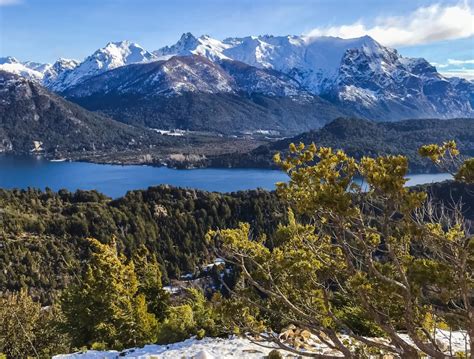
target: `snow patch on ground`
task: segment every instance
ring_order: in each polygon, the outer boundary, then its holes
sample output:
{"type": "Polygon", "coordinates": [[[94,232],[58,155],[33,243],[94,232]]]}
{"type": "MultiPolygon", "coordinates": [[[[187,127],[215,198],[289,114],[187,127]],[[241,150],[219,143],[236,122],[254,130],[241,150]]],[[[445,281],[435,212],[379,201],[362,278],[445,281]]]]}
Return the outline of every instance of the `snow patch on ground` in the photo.
{"type": "Polygon", "coordinates": [[[215,338],[205,338],[201,340],[189,339],[182,342],[166,345],[147,345],[142,348],[132,349],[121,352],[111,351],[104,352],[96,351],[89,351],[82,353],[78,353],[62,355],[57,355],[52,359],[118,359],[123,358],[146,359],[179,359],[183,358],[204,359],[225,359],[230,358],[253,359],[260,359],[265,357],[271,350],[252,343],[248,339],[236,338],[227,339],[215,338]]]}
{"type": "MultiPolygon", "coordinates": [[[[83,352],[53,356],[53,359],[119,359],[123,358],[144,359],[183,359],[228,359],[232,358],[253,359],[261,359],[265,358],[275,345],[271,343],[265,343],[271,348],[266,348],[253,343],[248,339],[233,337],[227,339],[217,338],[206,338],[199,340],[192,338],[185,341],[167,345],[147,345],[142,348],[138,348],[128,349],[121,352],[115,351],[96,351],[92,350],[83,352]]],[[[436,336],[436,340],[439,345],[445,349],[447,354],[453,355],[457,352],[464,352],[469,346],[468,337],[464,331],[451,332],[443,330],[437,330],[436,336]]],[[[310,340],[311,344],[312,350],[320,354],[327,354],[336,355],[339,353],[329,349],[317,340],[310,340]]],[[[289,358],[294,358],[295,356],[280,350],[280,353],[289,358]]],[[[401,337],[407,342],[412,344],[408,336],[401,334],[401,337]]],[[[346,336],[342,335],[340,339],[350,339],[346,336]]],[[[387,341],[383,339],[379,340],[383,342],[387,341]]]]}

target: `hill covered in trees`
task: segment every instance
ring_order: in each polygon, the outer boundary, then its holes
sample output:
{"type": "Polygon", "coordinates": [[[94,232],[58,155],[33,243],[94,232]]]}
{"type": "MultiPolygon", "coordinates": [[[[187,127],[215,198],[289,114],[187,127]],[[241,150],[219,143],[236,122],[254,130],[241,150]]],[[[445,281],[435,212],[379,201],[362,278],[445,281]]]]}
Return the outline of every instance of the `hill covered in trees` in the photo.
{"type": "Polygon", "coordinates": [[[152,131],[130,126],[113,120],[103,115],[90,112],[76,105],[49,91],[37,83],[7,72],[0,71],[0,151],[25,154],[37,152],[56,157],[65,156],[72,153],[105,152],[110,154],[118,151],[148,149],[157,146],[165,146],[171,144],[171,139],[160,135],[152,131]]]}
{"type": "Polygon", "coordinates": [[[121,198],[112,200],[94,191],[79,191],[72,193],[63,190],[56,193],[49,190],[44,192],[37,190],[0,190],[0,220],[2,224],[0,231],[0,269],[0,288],[4,291],[16,291],[26,287],[46,303],[56,290],[60,290],[73,279],[82,265],[81,261],[88,256],[86,238],[92,237],[108,244],[115,236],[118,249],[129,258],[144,245],[149,253],[156,253],[165,284],[171,278],[179,278],[182,274],[195,272],[197,266],[209,263],[214,257],[204,239],[207,230],[229,226],[235,226],[241,221],[250,222],[255,233],[273,232],[279,222],[286,219],[286,208],[274,193],[261,190],[222,194],[160,186],[138,191],[133,191],[121,198]]]}
{"type": "Polygon", "coordinates": [[[462,153],[467,156],[472,156],[474,152],[474,119],[451,119],[447,120],[435,119],[418,119],[395,122],[372,122],[367,120],[354,118],[338,118],[320,129],[303,133],[297,136],[263,145],[247,153],[239,153],[217,156],[210,159],[206,165],[217,167],[247,167],[270,168],[276,167],[272,159],[276,152],[286,153],[290,143],[303,143],[308,144],[313,142],[318,146],[327,146],[337,149],[342,149],[355,158],[388,154],[401,154],[408,157],[411,172],[426,172],[434,170],[434,166],[428,161],[420,157],[417,152],[419,147],[428,143],[439,143],[450,140],[455,140],[462,153]]]}
{"type": "MultiPolygon", "coordinates": [[[[197,269],[213,260],[214,254],[204,238],[209,229],[236,227],[240,221],[251,225],[253,235],[270,234],[287,218],[286,205],[275,193],[262,190],[245,191],[227,194],[214,193],[166,186],[160,186],[138,191],[132,191],[123,197],[113,200],[95,191],[78,191],[74,193],[63,190],[57,192],[32,189],[26,190],[0,190],[0,220],[2,224],[0,231],[0,268],[5,268],[0,273],[0,288],[4,291],[16,291],[26,287],[46,304],[55,292],[62,289],[75,278],[89,254],[87,250],[87,238],[92,237],[107,244],[115,237],[118,250],[130,258],[143,246],[151,253],[156,254],[165,283],[186,273],[194,273],[197,269]]],[[[474,189],[465,184],[446,182],[428,186],[432,196],[447,201],[457,200],[462,197],[466,201],[474,202],[474,189]]],[[[474,220],[474,211],[471,207],[465,216],[474,220]]]]}

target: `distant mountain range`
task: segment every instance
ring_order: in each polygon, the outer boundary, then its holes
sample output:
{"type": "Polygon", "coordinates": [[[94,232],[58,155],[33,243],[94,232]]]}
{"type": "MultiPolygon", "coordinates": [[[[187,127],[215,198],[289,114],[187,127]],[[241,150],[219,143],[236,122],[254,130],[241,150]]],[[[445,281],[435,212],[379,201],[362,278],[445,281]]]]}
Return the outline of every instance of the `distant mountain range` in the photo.
{"type": "Polygon", "coordinates": [[[137,44],[126,41],[111,43],[96,51],[82,62],[60,59],[53,65],[19,61],[11,57],[0,59],[0,69],[18,74],[43,84],[47,88],[91,110],[102,111],[123,122],[167,129],[174,128],[217,131],[225,134],[244,131],[271,130],[288,135],[320,127],[329,121],[342,115],[350,115],[378,121],[394,121],[409,118],[441,118],[474,117],[474,83],[464,79],[443,77],[427,60],[402,57],[396,50],[384,47],[368,36],[352,39],[343,39],[331,37],[279,36],[256,36],[218,40],[206,36],[196,37],[186,32],[176,44],[153,51],[147,51],[137,44]]]}

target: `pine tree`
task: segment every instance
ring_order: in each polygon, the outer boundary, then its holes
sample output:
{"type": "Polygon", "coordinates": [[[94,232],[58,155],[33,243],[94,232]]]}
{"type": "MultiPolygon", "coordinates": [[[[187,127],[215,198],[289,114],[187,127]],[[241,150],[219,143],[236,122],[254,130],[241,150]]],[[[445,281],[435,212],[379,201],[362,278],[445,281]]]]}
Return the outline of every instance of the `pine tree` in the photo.
{"type": "Polygon", "coordinates": [[[38,352],[34,344],[35,332],[35,328],[39,318],[41,308],[40,304],[34,302],[24,289],[18,293],[5,298],[0,301],[0,316],[1,320],[0,327],[0,352],[4,354],[9,358],[20,358],[29,355],[33,355],[38,356],[38,352]]]}
{"type": "Polygon", "coordinates": [[[155,254],[150,253],[144,245],[141,245],[138,249],[136,254],[134,257],[135,269],[139,283],[138,287],[138,291],[143,294],[148,304],[148,310],[155,315],[157,319],[162,320],[164,319],[169,305],[169,294],[163,289],[162,282],[162,273],[155,254]]]}
{"type": "Polygon", "coordinates": [[[154,315],[148,311],[145,295],[138,292],[139,287],[133,261],[127,263],[125,257],[117,253],[114,240],[110,245],[103,244],[94,239],[89,239],[92,250],[91,256],[84,279],[80,284],[72,286],[65,291],[62,298],[62,307],[65,317],[65,330],[73,337],[73,345],[77,347],[90,346],[98,342],[102,347],[118,349],[125,347],[142,345],[155,341],[157,326],[157,321],[154,315]]]}

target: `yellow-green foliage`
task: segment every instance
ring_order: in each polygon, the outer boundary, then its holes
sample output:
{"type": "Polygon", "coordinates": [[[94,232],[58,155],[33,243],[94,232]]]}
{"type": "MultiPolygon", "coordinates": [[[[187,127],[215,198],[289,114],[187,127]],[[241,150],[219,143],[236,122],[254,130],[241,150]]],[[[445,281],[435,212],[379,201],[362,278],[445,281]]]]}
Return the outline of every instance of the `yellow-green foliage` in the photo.
{"type": "Polygon", "coordinates": [[[195,332],[196,326],[193,314],[192,307],[187,304],[170,307],[166,318],[160,326],[158,331],[157,342],[161,344],[174,343],[189,338],[195,332]]]}
{"type": "Polygon", "coordinates": [[[432,144],[422,146],[419,150],[419,154],[423,157],[427,157],[435,163],[439,163],[445,156],[449,156],[454,157],[460,154],[456,144],[454,141],[446,141],[442,145],[432,144]]]}
{"type": "Polygon", "coordinates": [[[153,313],[158,320],[164,319],[169,303],[169,294],[165,291],[163,289],[161,277],[163,276],[155,254],[150,253],[143,244],[137,251],[134,257],[135,272],[137,276],[138,284],[138,292],[144,295],[147,303],[149,312],[153,313]]]}
{"type": "Polygon", "coordinates": [[[223,328],[221,319],[221,315],[218,311],[213,301],[208,301],[200,291],[196,289],[187,289],[187,298],[183,304],[178,306],[170,307],[164,321],[160,324],[157,342],[163,344],[181,341],[195,334],[199,339],[208,336],[218,336],[223,328]]]}
{"type": "Polygon", "coordinates": [[[148,311],[145,295],[138,291],[139,287],[133,262],[127,262],[124,256],[117,253],[114,242],[109,245],[101,243],[94,239],[89,239],[92,253],[85,277],[82,282],[67,289],[63,295],[61,304],[65,317],[65,329],[73,339],[73,346],[80,347],[84,345],[90,346],[95,343],[109,348],[120,349],[126,347],[143,345],[156,340],[157,322],[155,316],[148,311]]]}
{"type": "Polygon", "coordinates": [[[442,169],[453,173],[456,180],[468,183],[474,183],[474,158],[469,158],[463,161],[460,158],[460,153],[455,142],[453,141],[447,141],[441,145],[435,144],[431,144],[423,146],[419,149],[419,154],[423,157],[427,157],[442,169]]]}
{"type": "Polygon", "coordinates": [[[8,295],[4,298],[0,298],[0,352],[4,358],[19,358],[34,357],[49,358],[54,354],[68,351],[68,339],[58,331],[58,322],[60,319],[60,314],[56,307],[42,308],[40,304],[32,299],[24,289],[17,293],[8,295]]]}
{"type": "Polygon", "coordinates": [[[458,181],[462,181],[468,183],[474,183],[474,158],[469,158],[471,159],[466,160],[461,166],[455,177],[458,181]]]}
{"type": "MultiPolygon", "coordinates": [[[[248,313],[256,313],[247,324],[235,316],[234,323],[244,330],[259,332],[263,329],[276,330],[274,318],[279,318],[280,323],[296,323],[311,330],[316,334],[336,333],[342,329],[347,333],[389,336],[406,357],[415,356],[418,350],[433,354],[433,349],[423,344],[435,327],[446,326],[466,328],[471,325],[467,312],[474,288],[472,276],[473,241],[464,228],[461,215],[440,223],[432,210],[424,212],[428,194],[405,187],[409,161],[403,156],[364,157],[358,161],[342,151],[335,151],[330,148],[291,144],[289,150],[290,154],[283,160],[278,153],[274,159],[290,177],[289,183],[278,183],[277,191],[290,205],[287,225],[281,225],[271,239],[265,236],[253,237],[248,224],[242,223],[236,228],[208,232],[208,242],[218,239],[223,255],[240,269],[242,277],[236,291],[245,302],[248,313]],[[417,343],[417,348],[409,347],[396,334],[398,330],[406,330],[417,343]],[[356,184],[356,178],[361,178],[366,188],[356,184]],[[448,303],[457,303],[455,310],[448,303]]],[[[459,153],[454,142],[446,142],[442,146],[430,145],[420,149],[420,153],[436,162],[447,156],[456,157],[459,153]]],[[[464,180],[472,175],[472,159],[464,163],[456,178],[464,180]]],[[[388,349],[372,341],[363,345],[380,350],[388,349]]]]}

